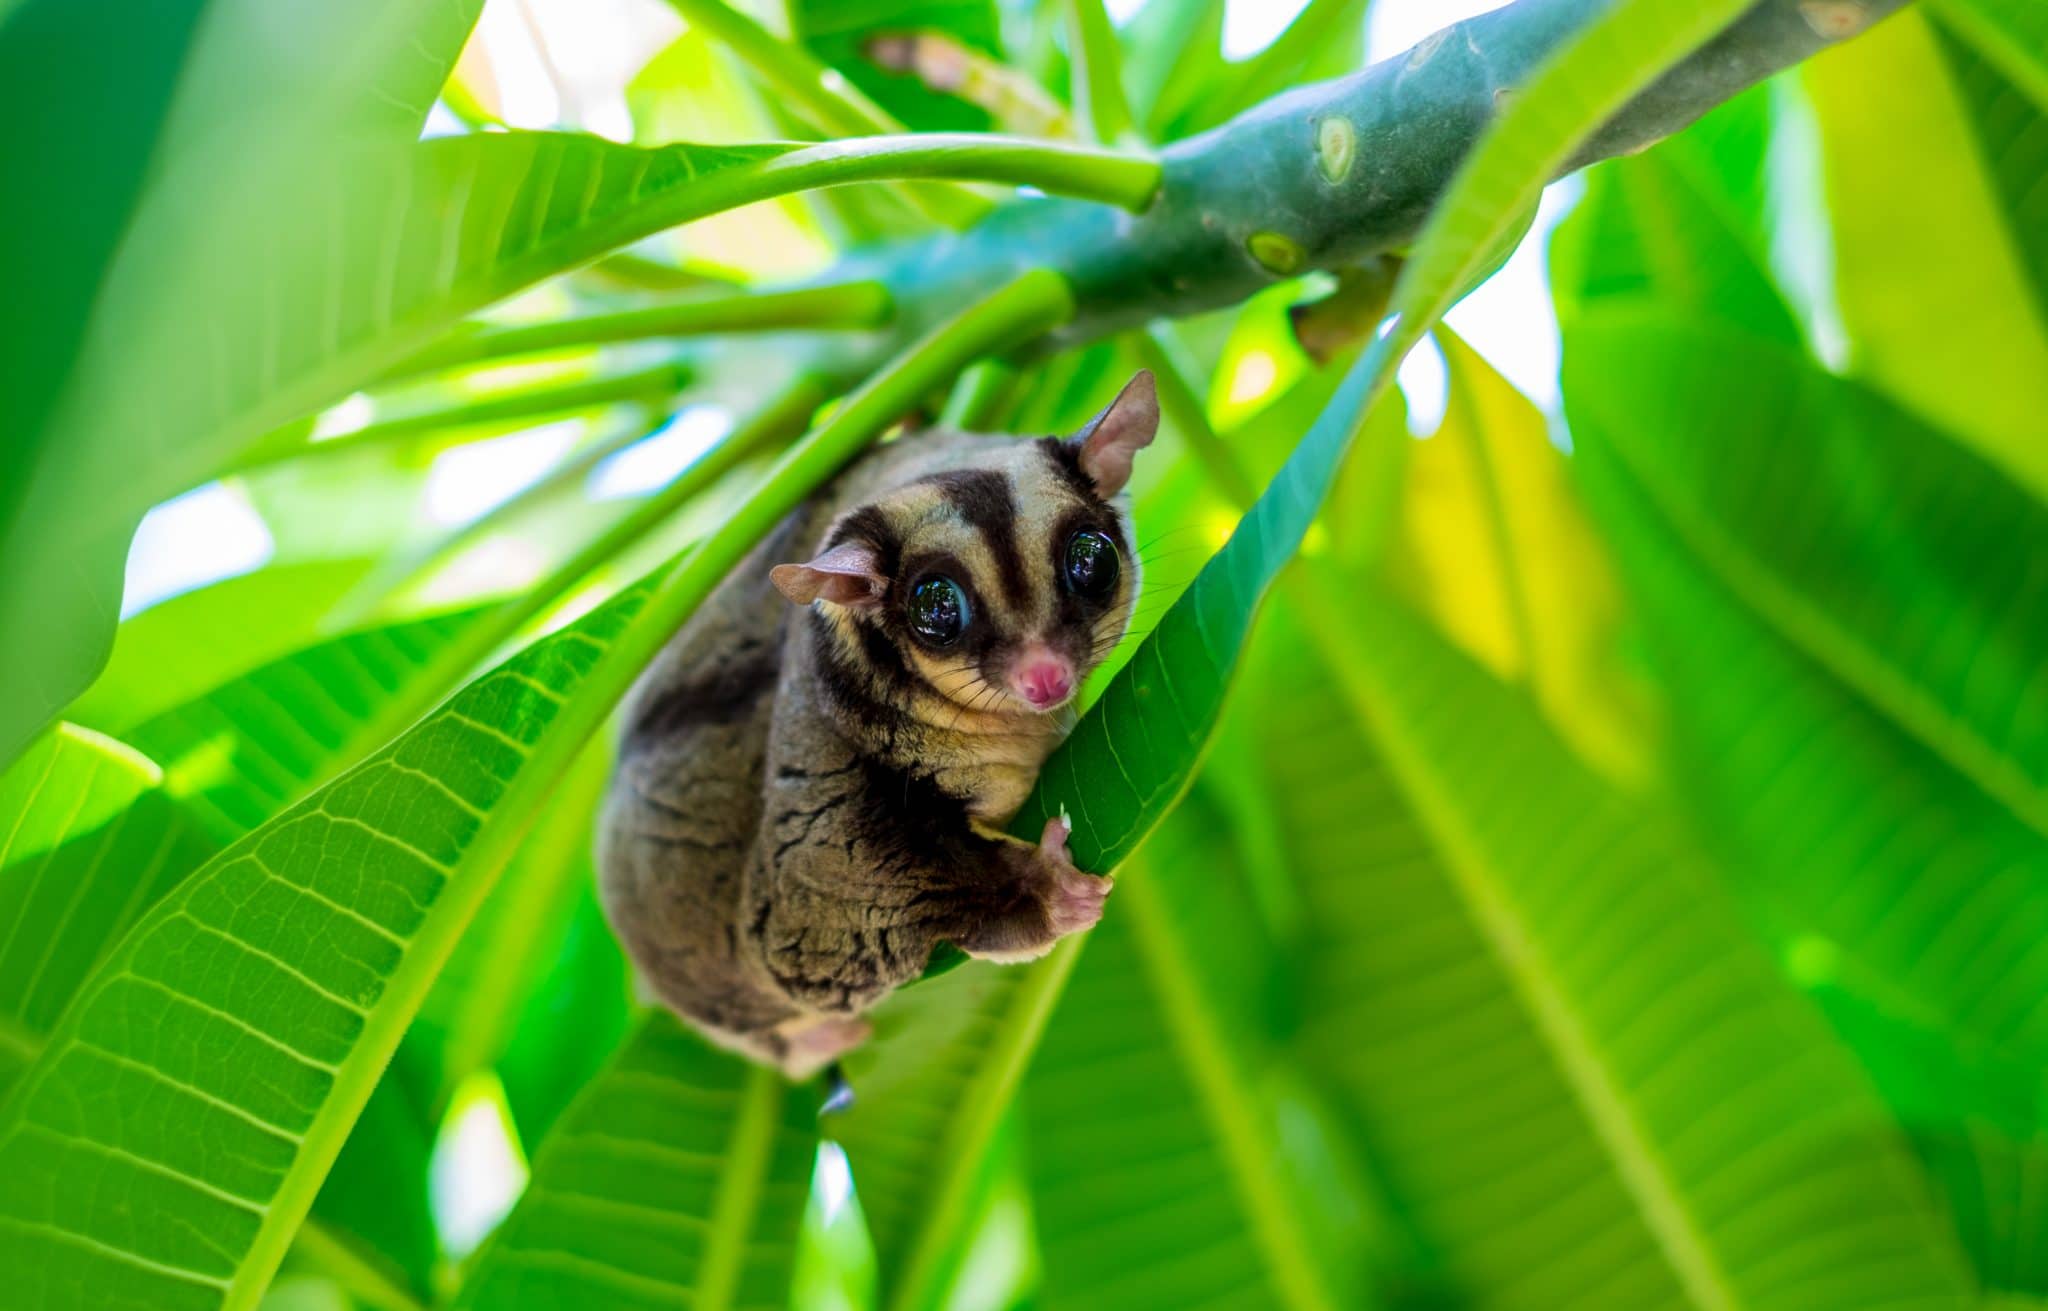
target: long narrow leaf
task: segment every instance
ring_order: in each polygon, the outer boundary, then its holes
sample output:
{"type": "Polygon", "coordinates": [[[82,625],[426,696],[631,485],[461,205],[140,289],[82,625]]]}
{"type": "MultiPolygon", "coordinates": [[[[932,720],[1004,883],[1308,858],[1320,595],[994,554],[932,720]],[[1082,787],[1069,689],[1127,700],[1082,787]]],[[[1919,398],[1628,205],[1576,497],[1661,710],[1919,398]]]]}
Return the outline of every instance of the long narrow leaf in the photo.
{"type": "Polygon", "coordinates": [[[888,177],[967,176],[1029,184],[1142,206],[1158,184],[1156,162],[1074,146],[940,135],[818,145],[636,149],[589,137],[526,132],[440,139],[415,147],[350,155],[346,169],[325,158],[274,160],[274,182],[319,221],[269,226],[263,214],[217,216],[203,187],[169,194],[125,255],[137,272],[110,284],[66,408],[27,484],[26,508],[0,545],[11,566],[0,582],[0,642],[25,657],[0,699],[0,762],[9,757],[96,669],[111,633],[125,544],[148,505],[206,478],[262,434],[342,396],[488,303],[649,233],[747,203],[807,188],[888,177]]]}
{"type": "Polygon", "coordinates": [[[1751,940],[1732,904],[1657,810],[1631,806],[1579,766],[1522,704],[1402,612],[1360,594],[1347,609],[1305,615],[1349,705],[1369,728],[1467,918],[1572,1091],[1572,1097],[1683,1294],[1698,1307],[1786,1306],[1856,1308],[1878,1303],[1961,1309],[1975,1294],[1958,1253],[1942,1232],[1895,1129],[1842,1049],[1751,940]]]}
{"type": "Polygon", "coordinates": [[[772,1072],[711,1049],[662,1011],[648,1017],[611,1065],[589,1085],[545,1142],[521,1201],[468,1276],[454,1306],[485,1311],[590,1307],[728,1311],[783,1306],[816,1148],[816,1101],[772,1072]]]}
{"type": "Polygon", "coordinates": [[[14,1184],[0,1200],[0,1262],[34,1278],[28,1295],[50,1309],[118,1300],[168,1307],[252,1306],[433,979],[556,782],[637,673],[747,549],[913,402],[977,357],[1047,329],[1072,312],[1069,291],[1055,274],[1027,274],[914,347],[777,466],[723,529],[658,581],[646,580],[483,676],[393,744],[222,853],[151,912],[96,971],[37,1064],[0,1109],[0,1171],[14,1184]],[[89,1176],[72,1167],[81,1158],[97,1162],[89,1176]]]}

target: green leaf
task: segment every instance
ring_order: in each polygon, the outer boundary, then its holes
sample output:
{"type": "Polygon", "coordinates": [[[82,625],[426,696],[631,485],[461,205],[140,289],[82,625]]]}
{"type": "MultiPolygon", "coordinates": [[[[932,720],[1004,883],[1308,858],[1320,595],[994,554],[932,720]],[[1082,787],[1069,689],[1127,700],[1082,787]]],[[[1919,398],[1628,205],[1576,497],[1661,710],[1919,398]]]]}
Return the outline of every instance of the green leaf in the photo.
{"type": "Polygon", "coordinates": [[[1994,459],[2040,496],[2048,497],[2048,444],[2041,443],[2039,416],[2048,410],[2048,323],[2014,240],[1994,178],[1973,137],[1968,107],[1949,76],[1934,30],[1924,15],[1908,10],[1806,67],[1804,74],[1820,129],[1837,298],[1849,341],[1851,369],[1994,459]],[[1897,167],[1901,158],[1915,161],[1911,171],[1897,167]]]}
{"type": "Polygon", "coordinates": [[[1121,49],[1101,0],[1063,0],[1073,74],[1073,104],[1095,140],[1113,145],[1135,134],[1132,113],[1123,87],[1121,49]]]}
{"type": "MultiPolygon", "coordinates": [[[[1528,685],[1550,722],[1588,762],[1616,781],[1638,784],[1654,772],[1652,739],[1643,730],[1645,708],[1617,648],[1623,605],[1614,566],[1569,482],[1568,459],[1552,444],[1547,417],[1446,326],[1435,333],[1448,371],[1447,405],[1437,433],[1409,449],[1398,517],[1401,532],[1386,554],[1383,574],[1398,593],[1499,678],[1528,685]]],[[[1369,518],[1372,507],[1353,500],[1342,519],[1369,518]]]]}
{"type": "Polygon", "coordinates": [[[2048,838],[2048,701],[2031,693],[2048,652],[2048,604],[2034,567],[2048,547],[2048,509],[1970,453],[1880,395],[1832,377],[1782,346],[1654,313],[1618,311],[1584,321],[1573,335],[1565,385],[1575,423],[1619,460],[1695,556],[1762,621],[2037,833],[2048,838]]]}
{"type": "Polygon", "coordinates": [[[1950,1034],[1898,1017],[1867,998],[1836,984],[1822,983],[1814,995],[1836,1027],[1865,1060],[1872,1078],[1911,1140],[1987,1289],[2048,1294],[2048,1256],[2037,1239],[2048,1219],[2048,1137],[2038,1065],[1972,1045],[1958,1045],[1950,1034]]]}
{"type": "Polygon", "coordinates": [[[1011,825],[1012,832],[1036,834],[1065,807],[1073,820],[1072,849],[1081,868],[1113,871],[1178,799],[1191,776],[1223,703],[1240,648],[1264,593],[1298,548],[1365,419],[1365,401],[1377,378],[1368,360],[1356,367],[1226,543],[1161,620],[1041,772],[1039,785],[1011,825]]]}
{"type": "Polygon", "coordinates": [[[1060,1307],[1352,1307],[1363,1301],[1357,1282],[1368,1238],[1357,1231],[1357,1199],[1318,1185],[1286,1149],[1309,1111],[1291,1067],[1264,1037],[1277,962],[1272,941],[1254,930],[1259,917],[1230,853],[1232,836],[1198,790],[1139,855],[1115,897],[1116,910],[1095,930],[1022,1089],[1037,1230],[1043,1254],[1045,1300],[1060,1307]]]}
{"type": "Polygon", "coordinates": [[[829,1132],[846,1149],[877,1256],[881,1305],[908,1311],[937,1303],[953,1279],[983,1186],[982,1165],[1079,951],[1070,942],[1033,967],[1006,969],[975,961],[935,985],[906,988],[874,1015],[875,1036],[845,1059],[847,1077],[857,1091],[854,1106],[828,1121],[829,1132]]]}
{"type": "MultiPolygon", "coordinates": [[[[13,835],[0,856],[0,923],[8,924],[0,951],[0,1090],[9,1089],[41,1053],[49,1033],[89,972],[146,910],[216,850],[219,845],[170,793],[156,764],[124,744],[71,724],[59,724],[0,779],[0,830],[13,835]]],[[[421,1289],[433,1257],[433,1225],[425,1202],[425,1166],[429,1142],[403,1101],[380,1088],[360,1132],[352,1137],[315,1208],[326,1239],[385,1281],[421,1289]]]]}
{"type": "Polygon", "coordinates": [[[472,608],[343,635],[280,658],[126,729],[129,740],[163,764],[171,788],[225,843],[249,831],[387,739],[395,728],[384,711],[434,670],[459,639],[490,612],[489,608],[472,608]]]}
{"type": "Polygon", "coordinates": [[[10,1086],[40,1051],[46,1035],[96,961],[153,901],[212,852],[212,846],[164,790],[162,772],[153,761],[126,744],[72,724],[60,724],[41,737],[0,779],[0,942],[0,1089],[10,1086]]]}
{"type": "MultiPolygon", "coordinates": [[[[549,968],[569,935],[572,912],[596,884],[590,848],[596,812],[609,771],[609,744],[594,744],[563,780],[508,867],[497,890],[479,912],[436,981],[406,1037],[399,1059],[417,1086],[417,1099],[438,1123],[458,1086],[471,1074],[494,1067],[522,1026],[526,1006],[543,995],[552,974],[549,968]]],[[[604,1055],[600,1038],[603,1028],[590,1029],[564,1014],[533,1036],[561,1050],[597,1048],[595,1056],[580,1063],[587,1074],[604,1055]]],[[[616,998],[622,1007],[626,994],[621,981],[616,998]]]]}
{"type": "Polygon", "coordinates": [[[401,150],[361,150],[346,160],[274,160],[274,183],[324,222],[266,226],[261,214],[217,216],[207,194],[177,193],[128,257],[148,273],[110,285],[66,419],[47,443],[53,456],[36,471],[32,509],[0,547],[12,566],[0,582],[0,640],[29,657],[0,702],[0,760],[7,759],[96,669],[111,631],[122,555],[135,524],[149,503],[201,480],[264,433],[342,396],[486,304],[641,236],[742,204],[806,188],[879,178],[945,175],[1024,183],[1142,206],[1157,186],[1157,163],[1081,147],[938,135],[813,146],[669,147],[643,150],[560,133],[503,133],[439,139],[401,150]],[[188,322],[193,304],[210,307],[202,329],[188,322]]]}
{"type": "Polygon", "coordinates": [[[1716,109],[1698,123],[1640,155],[1608,161],[1585,173],[1587,193],[1559,228],[1552,249],[1553,285],[1564,316],[1587,311],[1614,298],[1651,297],[1694,314],[1718,317],[1759,335],[1797,343],[1801,331],[1769,274],[1769,227],[1764,209],[1766,158],[1773,126],[1770,88],[1758,87],[1716,109]]]}
{"type": "Polygon", "coordinates": [[[1072,314],[1071,292],[1057,275],[1029,272],[916,343],[779,463],[719,532],[681,560],[483,675],[397,741],[222,853],[157,906],[97,969],[34,1067],[0,1109],[0,1174],[16,1185],[0,1196],[0,1265],[35,1272],[32,1296],[49,1308],[117,1302],[168,1307],[252,1306],[435,976],[538,811],[636,674],[754,543],[917,399],[948,381],[972,358],[1010,348],[1072,314]],[[89,1175],[71,1167],[82,1156],[96,1163],[89,1175]]]}
{"type": "MultiPolygon", "coordinates": [[[[1817,372],[1802,390],[1828,400],[1839,418],[1818,430],[1818,446],[1755,462],[1746,433],[1694,430],[1709,414],[1637,439],[1590,420],[1578,425],[1589,483],[1630,574],[1658,670],[1670,686],[1685,796],[1793,977],[1819,994],[1830,1016],[1901,1117],[1984,1281],[1994,1287],[2036,1287],[2040,1268],[2028,1208],[2041,1179],[2037,1070],[2048,1041],[2037,1003],[2048,983],[2048,844],[2016,812],[1846,680],[1833,660],[1702,543],[1697,526],[1721,498],[1712,491],[1696,505],[1639,475],[1619,448],[1664,440],[1740,457],[1760,502],[1784,505],[1792,486],[1820,499],[1772,528],[1768,552],[1807,582],[1813,561],[1849,562],[1879,546],[1888,571],[1907,561],[1945,583],[1890,584],[1957,602],[1955,640],[1976,644],[1988,677],[2022,675],[2009,694],[2034,686],[2033,665],[2009,662],[1978,617],[2025,601],[2013,578],[1979,560],[1986,544],[2000,557],[2014,546],[1953,531],[1981,508],[1959,500],[1924,515],[1911,505],[1873,511],[1871,498],[1905,471],[1932,496],[1962,495],[1997,476],[1917,423],[1854,421],[1888,408],[1817,372]],[[2005,1069],[2028,1072],[2016,1087],[1999,1087],[2005,1069]]],[[[1901,625],[1891,636],[1909,668],[1915,651],[1951,640],[1901,625]]],[[[2017,501],[2038,517],[2038,504],[2008,486],[1983,509],[2017,501]]],[[[1829,607],[1854,605],[1839,584],[1818,594],[1829,607]]],[[[1744,387],[1772,378],[1744,372],[1744,387]]]]}
{"type": "Polygon", "coordinates": [[[2023,798],[1997,792],[1981,770],[2015,775],[2032,755],[2007,753],[1995,731],[2030,704],[2040,662],[2024,617],[2037,586],[2001,563],[2044,534],[2041,506],[1944,437],[1856,387],[1754,342],[1736,350],[1683,328],[1625,318],[1574,336],[1566,360],[1596,369],[1627,332],[1632,362],[1655,367],[1630,381],[1580,379],[1573,408],[1589,482],[1628,569],[1659,672],[1670,685],[1687,800],[1794,977],[1815,990],[1912,1135],[1984,1280],[1994,1287],[2039,1287],[2026,1201],[2040,1174],[2038,1090],[2030,1073],[2016,1095],[1991,1083],[2002,1068],[2037,1069],[2048,1040],[2037,1002],[2048,984],[2048,847],[2023,798]],[[1634,390],[1677,386],[1693,396],[1723,368],[1796,414],[1799,446],[1767,452],[1773,432],[1723,429],[1726,401],[1702,413],[1655,410],[1616,424],[1612,407],[1639,399],[1634,390]],[[1731,462],[1697,488],[1678,486],[1697,460],[1731,462]],[[1941,728],[1901,710],[1899,699],[1957,717],[1941,728]],[[1747,509],[1777,506],[1768,523],[1747,509]]]}
{"type": "Polygon", "coordinates": [[[1432,1133],[1435,1159],[1404,1159],[1405,1169],[1462,1179],[1461,1209],[1520,1195],[1522,1213],[1495,1214],[1491,1248],[1524,1245],[1520,1286],[1498,1267],[1474,1289],[1516,1288],[1532,1306],[1559,1305],[1534,1282],[1599,1268],[1617,1282],[1599,1303],[1643,1306],[1681,1295],[1698,1307],[1966,1306],[1975,1295],[1893,1127],[1850,1059],[1751,937],[1727,895],[1664,814],[1613,793],[1549,734],[1525,699],[1492,681],[1411,617],[1360,590],[1346,604],[1302,613],[1345,702],[1368,728],[1406,814],[1353,809],[1345,823],[1381,843],[1403,824],[1419,831],[1434,891],[1449,888],[1451,921],[1394,912],[1389,888],[1350,878],[1348,925],[1365,913],[1400,926],[1405,952],[1376,960],[1349,940],[1319,967],[1410,991],[1407,1013],[1355,1009],[1374,990],[1336,980],[1310,994],[1327,1010],[1310,1020],[1328,1060],[1366,1107],[1382,1097],[1369,1072],[1397,1086],[1474,1071],[1494,1055],[1495,1030],[1456,1027],[1485,1013],[1468,999],[1504,995],[1511,1005],[1494,1013],[1533,1034],[1569,1094],[1565,1125],[1510,1117],[1498,1104],[1518,1079],[1498,1076],[1431,1114],[1372,1121],[1382,1133],[1432,1133]],[[1547,1170],[1569,1161],[1535,1145],[1590,1134],[1601,1167],[1577,1186],[1486,1178],[1506,1159],[1547,1170]],[[1657,1266],[1559,1254],[1564,1243],[1611,1242],[1631,1231],[1654,1242],[1657,1266]],[[1465,963],[1420,973],[1414,955],[1440,950],[1446,933],[1463,934],[1465,963]],[[1445,1133],[1452,1110],[1471,1115],[1476,1094],[1491,1130],[1461,1141],[1445,1133]],[[1412,1045],[1449,1044],[1434,1061],[1412,1045]],[[1494,1135],[1520,1134],[1524,1146],[1512,1149],[1494,1135]],[[1617,1215],[1613,1187],[1628,1200],[1617,1215]]]}
{"type": "Polygon", "coordinates": [[[2028,0],[1937,0],[1929,7],[1940,23],[1965,38],[2001,69],[2005,78],[2026,91],[2036,104],[2048,109],[2048,14],[2028,0]]]}
{"type": "MultiPolygon", "coordinates": [[[[1985,171],[1994,189],[2009,238],[2025,273],[2038,318],[2048,326],[2048,199],[2037,186],[2048,167],[2048,95],[2039,87],[2031,99],[2021,84],[2004,71],[1994,51],[1981,51],[1961,34],[1972,31],[1937,21],[1933,26],[1942,59],[1951,75],[1985,171]]],[[[2042,55],[2035,71],[2048,88],[2048,55],[2042,55]]]]}
{"type": "MultiPolygon", "coordinates": [[[[0,398],[14,441],[0,504],[0,550],[13,565],[0,580],[0,631],[20,657],[10,691],[0,702],[0,764],[7,761],[99,667],[119,604],[120,568],[128,538],[146,506],[201,479],[166,484],[149,477],[165,459],[161,447],[138,459],[134,431],[78,433],[80,401],[132,387],[150,404],[192,377],[150,373],[142,360],[101,356],[110,329],[151,311],[188,326],[197,303],[220,312],[213,279],[243,263],[250,246],[202,248],[189,231],[303,232],[295,207],[303,198],[266,166],[277,159],[323,169],[348,150],[411,143],[481,4],[476,0],[421,6],[398,0],[300,4],[283,23],[271,6],[244,0],[180,0],[139,15],[127,4],[38,2],[33,13],[0,23],[0,85],[8,86],[10,119],[20,125],[0,159],[17,201],[0,225],[16,299],[8,323],[28,325],[21,342],[8,330],[0,346],[17,363],[0,398]],[[177,258],[196,254],[219,260],[204,273],[177,258]]],[[[259,336],[246,319],[214,329],[238,336],[259,336]]]]}
{"type": "Polygon", "coordinates": [[[341,559],[276,565],[173,597],[122,622],[104,672],[67,711],[67,718],[115,736],[267,664],[316,642],[324,615],[372,568],[366,559],[341,559]],[[262,624],[247,623],[249,615],[262,615],[262,624]]]}
{"type": "Polygon", "coordinates": [[[539,1143],[584,1086],[623,1041],[629,1028],[628,1000],[631,987],[626,963],[596,901],[593,878],[585,884],[565,919],[558,948],[545,975],[534,983],[520,1010],[497,1067],[511,1116],[523,1142],[539,1143]]]}
{"type": "Polygon", "coordinates": [[[664,1011],[648,1016],[612,1064],[588,1086],[539,1149],[525,1195],[481,1256],[454,1303],[459,1308],[671,1308],[684,1304],[698,1311],[784,1306],[816,1147],[816,1106],[809,1094],[787,1086],[777,1074],[706,1046],[664,1011]]]}
{"type": "Polygon", "coordinates": [[[165,1307],[253,1305],[433,976],[568,755],[602,715],[603,687],[574,696],[648,598],[644,584],[486,675],[407,736],[220,855],[155,907],[92,976],[35,1067],[0,1111],[0,1170],[15,1183],[0,1200],[0,1247],[11,1267],[39,1272],[31,1296],[46,1307],[118,1300],[165,1307]],[[177,1226],[130,1221],[127,1217],[179,1215],[177,1226]]]}

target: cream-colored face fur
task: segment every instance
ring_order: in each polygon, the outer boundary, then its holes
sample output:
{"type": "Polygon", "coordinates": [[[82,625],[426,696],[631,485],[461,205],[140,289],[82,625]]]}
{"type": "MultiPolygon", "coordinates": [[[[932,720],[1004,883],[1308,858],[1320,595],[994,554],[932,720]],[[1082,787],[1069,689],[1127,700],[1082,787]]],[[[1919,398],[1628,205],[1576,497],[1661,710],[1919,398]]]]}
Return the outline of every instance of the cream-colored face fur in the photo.
{"type": "Polygon", "coordinates": [[[1074,687],[1112,649],[1127,627],[1139,584],[1139,566],[1124,513],[1063,472],[1067,455],[1055,444],[1032,442],[995,445],[984,459],[912,484],[877,505],[901,532],[897,567],[884,603],[897,613],[856,616],[888,632],[913,672],[942,698],[976,712],[1041,713],[1058,710],[1071,699],[1071,691],[1052,705],[1036,706],[1017,693],[1013,679],[1020,660],[1049,657],[1070,667],[1074,687]],[[959,584],[967,600],[967,623],[957,640],[932,643],[915,630],[915,590],[940,577],[959,584]],[[1098,596],[1078,593],[1066,573],[1068,546],[1080,532],[1106,539],[1114,553],[1115,582],[1098,596]]]}
{"type": "Polygon", "coordinates": [[[818,602],[843,670],[856,670],[871,695],[913,711],[937,705],[956,716],[1049,714],[1065,709],[1085,676],[1123,636],[1137,594],[1139,569],[1125,514],[1114,500],[1129,476],[1133,457],[1155,435],[1158,413],[1150,375],[1140,373],[1107,409],[1071,440],[987,440],[934,446],[931,459],[905,466],[901,482],[838,519],[815,560],[775,568],[776,585],[799,604],[818,602]]]}

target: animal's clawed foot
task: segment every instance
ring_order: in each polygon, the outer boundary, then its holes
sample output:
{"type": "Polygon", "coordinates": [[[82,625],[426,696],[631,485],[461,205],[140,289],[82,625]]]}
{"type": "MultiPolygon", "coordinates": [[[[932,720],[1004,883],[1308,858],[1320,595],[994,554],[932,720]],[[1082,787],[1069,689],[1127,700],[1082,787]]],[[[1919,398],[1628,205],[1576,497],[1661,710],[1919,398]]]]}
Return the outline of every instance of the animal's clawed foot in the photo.
{"type": "Polygon", "coordinates": [[[1074,864],[1067,846],[1070,827],[1065,818],[1057,817],[1048,821],[1041,838],[1040,849],[1047,859],[1051,884],[1044,894],[1044,905],[1049,927],[1056,938],[1093,927],[1101,918],[1106,899],[1114,885],[1112,879],[1082,872],[1074,864]]]}
{"type": "Polygon", "coordinates": [[[793,1081],[807,1080],[865,1041],[871,1035],[872,1027],[866,1020],[849,1017],[818,1016],[810,1017],[784,1025],[777,1031],[784,1048],[780,1063],[785,1075],[793,1081]]]}

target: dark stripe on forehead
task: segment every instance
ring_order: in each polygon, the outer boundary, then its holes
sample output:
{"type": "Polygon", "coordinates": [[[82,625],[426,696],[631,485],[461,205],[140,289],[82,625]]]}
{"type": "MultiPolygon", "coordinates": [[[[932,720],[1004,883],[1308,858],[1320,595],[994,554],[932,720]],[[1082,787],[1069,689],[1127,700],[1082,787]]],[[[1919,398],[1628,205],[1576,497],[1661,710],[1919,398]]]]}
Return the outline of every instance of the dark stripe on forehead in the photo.
{"type": "Polygon", "coordinates": [[[1014,608],[1022,611],[1030,605],[1029,584],[1017,539],[1018,506],[1008,476],[984,469],[935,474],[925,481],[940,488],[947,500],[982,538],[996,566],[1003,592],[1014,608]]]}
{"type": "Polygon", "coordinates": [[[1056,476],[1066,483],[1080,498],[1089,503],[1102,503],[1091,479],[1081,469],[1079,444],[1048,436],[1038,441],[1038,448],[1048,461],[1056,476]]]}
{"type": "Polygon", "coordinates": [[[901,537],[895,526],[877,506],[869,505],[847,512],[823,545],[827,550],[850,541],[864,542],[875,548],[880,562],[880,572],[886,577],[893,579],[900,559],[901,537]]]}

